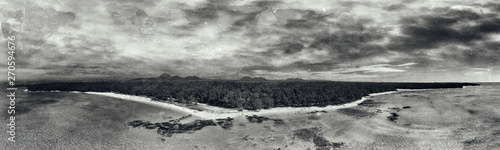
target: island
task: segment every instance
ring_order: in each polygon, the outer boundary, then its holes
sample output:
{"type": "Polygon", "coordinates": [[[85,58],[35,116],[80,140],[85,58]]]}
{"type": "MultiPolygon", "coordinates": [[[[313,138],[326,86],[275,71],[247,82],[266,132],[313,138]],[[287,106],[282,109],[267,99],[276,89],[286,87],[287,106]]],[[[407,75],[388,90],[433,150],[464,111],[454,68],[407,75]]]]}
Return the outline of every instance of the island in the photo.
{"type": "Polygon", "coordinates": [[[330,105],[340,105],[352,102],[360,99],[372,93],[376,93],[392,91],[399,89],[426,89],[449,88],[462,88],[465,86],[476,86],[480,84],[472,83],[408,83],[386,82],[351,82],[295,80],[270,80],[260,77],[245,77],[239,80],[215,80],[205,79],[194,76],[185,77],[173,76],[167,74],[163,74],[156,78],[141,78],[124,81],[102,82],[63,82],[43,83],[26,85],[27,89],[31,91],[69,91],[92,92],[110,92],[130,95],[150,97],[154,100],[188,104],[197,103],[201,103],[213,106],[249,110],[269,109],[276,107],[304,107],[317,106],[322,107],[330,105]]]}

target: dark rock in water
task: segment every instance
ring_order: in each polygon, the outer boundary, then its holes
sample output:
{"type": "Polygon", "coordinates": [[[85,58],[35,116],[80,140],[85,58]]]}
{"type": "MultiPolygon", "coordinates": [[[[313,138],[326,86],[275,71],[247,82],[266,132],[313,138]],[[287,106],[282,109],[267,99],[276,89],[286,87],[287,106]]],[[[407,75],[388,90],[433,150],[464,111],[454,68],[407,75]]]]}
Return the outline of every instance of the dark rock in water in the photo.
{"type": "Polygon", "coordinates": [[[316,137],[320,130],[318,129],[320,128],[315,127],[314,128],[304,129],[299,129],[294,131],[294,136],[300,139],[305,141],[309,141],[315,137],[316,137]]]}
{"type": "Polygon", "coordinates": [[[274,121],[274,125],[276,126],[280,125],[284,125],[286,123],[281,119],[274,119],[266,117],[254,115],[250,116],[246,116],[247,120],[252,123],[262,123],[262,122],[271,120],[274,121]]]}
{"type": "Polygon", "coordinates": [[[391,121],[395,122],[398,118],[397,118],[399,115],[395,113],[391,113],[390,112],[391,116],[386,117],[391,121]]]}
{"type": "Polygon", "coordinates": [[[476,139],[470,139],[472,140],[467,140],[463,142],[465,145],[469,145],[478,144],[484,143],[484,141],[476,139]]]}
{"type": "Polygon", "coordinates": [[[366,111],[366,110],[351,108],[345,108],[337,110],[339,112],[346,115],[351,116],[355,118],[357,118],[370,117],[374,115],[374,113],[366,111]]]}
{"type": "Polygon", "coordinates": [[[313,115],[306,117],[310,120],[318,120],[322,119],[318,116],[316,115],[313,115]]]}
{"type": "Polygon", "coordinates": [[[343,146],[344,144],[344,142],[332,142],[331,145],[331,147],[335,148],[339,148],[343,146]]]}
{"type": "MultiPolygon", "coordinates": [[[[193,122],[185,124],[179,123],[178,121],[174,120],[170,120],[169,122],[151,123],[138,120],[134,120],[136,121],[129,122],[128,125],[134,127],[134,128],[139,127],[144,127],[147,129],[157,129],[157,133],[168,137],[172,136],[173,134],[182,133],[188,132],[189,133],[199,130],[207,126],[216,126],[216,125],[213,120],[196,120],[193,122]]],[[[179,120],[181,119],[176,119],[179,120]]]]}
{"type": "Polygon", "coordinates": [[[180,121],[187,118],[192,117],[192,115],[188,115],[186,116],[182,116],[181,118],[174,120],[169,120],[172,121],[179,122],[180,121]]]}
{"type": "Polygon", "coordinates": [[[285,124],[285,122],[281,119],[273,119],[275,127],[276,126],[286,125],[285,124]]]}
{"type": "Polygon", "coordinates": [[[233,127],[233,121],[232,123],[233,118],[228,117],[224,119],[216,119],[218,125],[219,125],[224,129],[228,130],[231,129],[232,125],[233,127]]]}
{"type": "Polygon", "coordinates": [[[411,106],[404,106],[403,109],[407,109],[412,107],[411,106]]]}
{"type": "Polygon", "coordinates": [[[342,142],[331,142],[329,141],[325,138],[321,136],[319,132],[320,132],[319,128],[314,127],[316,128],[301,129],[295,130],[294,133],[294,137],[296,137],[304,141],[312,141],[317,149],[325,149],[340,148],[345,144],[342,142]]]}
{"type": "Polygon", "coordinates": [[[359,106],[374,107],[380,106],[380,105],[384,103],[385,102],[380,102],[372,100],[366,100],[357,105],[359,106]]]}
{"type": "Polygon", "coordinates": [[[320,111],[314,110],[316,111],[308,112],[310,114],[315,114],[320,112],[323,113],[327,113],[327,111],[322,110],[324,111],[320,111]]]}
{"type": "Polygon", "coordinates": [[[267,117],[260,116],[254,115],[252,116],[246,116],[247,120],[252,123],[262,123],[263,121],[267,121],[270,119],[267,117]]]}
{"type": "Polygon", "coordinates": [[[156,124],[154,124],[147,122],[149,123],[147,123],[143,126],[147,129],[156,129],[157,128],[156,124]]]}
{"type": "Polygon", "coordinates": [[[387,109],[399,110],[401,108],[397,107],[392,107],[390,108],[387,109]]]}
{"type": "Polygon", "coordinates": [[[252,140],[254,139],[248,136],[250,135],[247,135],[241,140],[252,140]]]}
{"type": "Polygon", "coordinates": [[[316,147],[326,147],[330,145],[330,143],[326,138],[319,136],[315,136],[313,139],[313,143],[314,143],[316,147]]]}

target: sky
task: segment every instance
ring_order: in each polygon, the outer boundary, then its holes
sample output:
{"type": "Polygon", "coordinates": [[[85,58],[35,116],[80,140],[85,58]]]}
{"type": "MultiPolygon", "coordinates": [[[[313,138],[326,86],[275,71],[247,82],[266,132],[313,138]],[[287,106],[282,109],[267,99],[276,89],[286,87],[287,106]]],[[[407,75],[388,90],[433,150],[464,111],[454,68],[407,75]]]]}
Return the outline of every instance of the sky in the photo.
{"type": "MultiPolygon", "coordinates": [[[[274,79],[300,78],[314,80],[402,82],[500,82],[500,3],[493,0],[450,1],[442,0],[369,0],[357,1],[335,0],[293,0],[271,1],[232,0],[46,0],[5,0],[0,2],[0,18],[3,34],[0,43],[0,47],[7,47],[7,36],[16,36],[16,81],[122,79],[158,76],[163,73],[182,76],[196,76],[213,79],[237,79],[246,76],[274,79]]],[[[2,52],[0,58],[7,58],[8,53],[2,52]]],[[[2,68],[1,73],[7,74],[7,70],[2,68]]],[[[2,67],[7,69],[7,64],[3,62],[2,67]]]]}

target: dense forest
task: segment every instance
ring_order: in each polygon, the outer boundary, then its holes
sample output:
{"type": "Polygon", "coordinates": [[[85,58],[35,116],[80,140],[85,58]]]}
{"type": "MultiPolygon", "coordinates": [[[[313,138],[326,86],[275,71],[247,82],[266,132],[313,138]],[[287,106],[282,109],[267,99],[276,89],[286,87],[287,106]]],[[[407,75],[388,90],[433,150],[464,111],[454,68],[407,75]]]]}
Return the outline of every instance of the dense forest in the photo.
{"type": "Polygon", "coordinates": [[[386,83],[364,82],[343,82],[321,81],[267,81],[207,80],[187,80],[165,81],[131,80],[133,81],[115,82],[71,82],[49,83],[35,84],[26,86],[31,91],[49,91],[53,90],[66,91],[73,91],[114,92],[118,93],[150,97],[156,100],[163,101],[170,101],[182,103],[191,103],[198,102],[220,107],[248,109],[252,110],[265,108],[282,107],[323,106],[345,104],[359,99],[371,93],[394,91],[397,89],[420,89],[443,88],[461,88],[465,86],[478,85],[469,83],[386,83]]]}

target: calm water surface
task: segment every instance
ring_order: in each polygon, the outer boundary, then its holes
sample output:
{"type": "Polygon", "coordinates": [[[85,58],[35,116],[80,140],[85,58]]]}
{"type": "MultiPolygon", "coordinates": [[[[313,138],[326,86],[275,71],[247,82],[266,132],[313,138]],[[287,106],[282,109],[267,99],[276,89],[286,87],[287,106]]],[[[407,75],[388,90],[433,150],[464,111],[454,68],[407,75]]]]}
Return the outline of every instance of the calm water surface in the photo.
{"type": "MultiPolygon", "coordinates": [[[[0,116],[2,120],[0,149],[135,149],[144,148],[157,149],[158,141],[146,141],[139,136],[156,135],[147,133],[141,135],[124,124],[128,121],[139,119],[147,119],[152,120],[164,117],[175,117],[185,115],[180,113],[155,107],[117,99],[94,95],[79,93],[62,92],[58,93],[42,92],[24,92],[18,91],[16,109],[16,143],[7,142],[8,136],[5,131],[7,130],[6,122],[9,116],[6,112],[8,100],[1,100],[2,112],[0,116]]],[[[437,103],[435,107],[451,107],[453,103],[467,108],[471,116],[478,114],[482,117],[489,117],[489,121],[500,124],[500,84],[483,84],[479,86],[468,87],[461,89],[442,89],[423,91],[416,91],[422,100],[447,101],[451,103],[437,103]]],[[[492,134],[481,136],[472,134],[471,137],[483,142],[489,142],[493,140],[499,140],[500,130],[496,131],[496,127],[491,129],[492,134]]],[[[470,136],[463,132],[459,132],[456,136],[470,136]]],[[[498,144],[494,142],[486,146],[491,148],[498,144]]],[[[442,112],[435,113],[449,113],[445,108],[442,112]]],[[[4,89],[1,94],[7,94],[4,89]]],[[[401,94],[394,94],[394,96],[401,96],[401,94]]],[[[473,128],[469,132],[475,132],[473,128]]],[[[477,141],[471,140],[472,143],[477,141]]]]}

